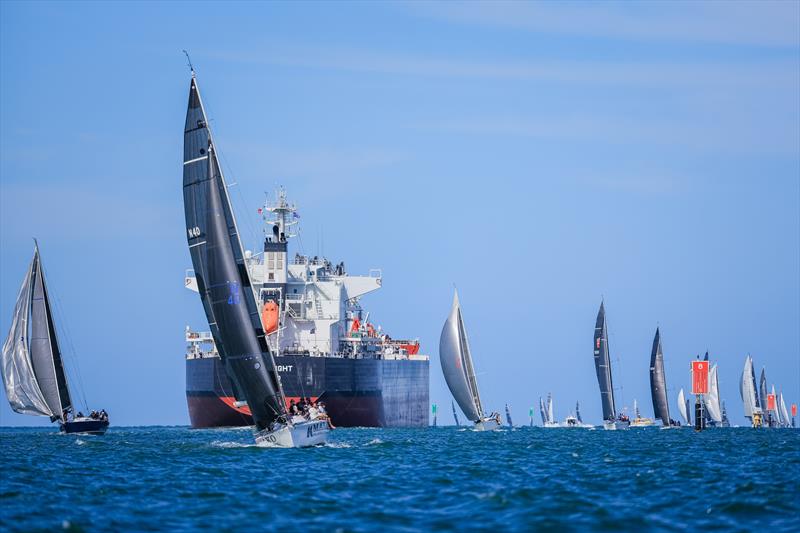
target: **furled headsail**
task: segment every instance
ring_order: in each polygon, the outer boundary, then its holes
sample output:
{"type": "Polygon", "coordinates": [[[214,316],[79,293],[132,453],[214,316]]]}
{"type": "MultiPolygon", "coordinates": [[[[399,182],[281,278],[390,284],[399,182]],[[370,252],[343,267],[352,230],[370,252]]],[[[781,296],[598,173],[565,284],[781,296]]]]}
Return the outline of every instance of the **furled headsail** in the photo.
{"type": "Polygon", "coordinates": [[[467,418],[474,422],[478,422],[483,415],[473,364],[462,316],[457,292],[456,291],[450,314],[444,325],[440,338],[440,361],[446,382],[455,400],[467,418]]]}
{"type": "Polygon", "coordinates": [[[650,367],[650,376],[651,394],[655,418],[661,419],[663,426],[669,426],[671,422],[669,411],[666,385],[662,346],[660,336],[660,331],[657,327],[651,352],[650,367]]]}
{"type": "Polygon", "coordinates": [[[597,317],[594,338],[594,358],[598,382],[600,387],[603,415],[603,420],[612,420],[616,419],[616,414],[610,360],[608,341],[606,318],[605,313],[604,304],[602,301],[597,317]]]}
{"type": "Polygon", "coordinates": [[[15,307],[11,330],[4,344],[2,354],[3,379],[10,405],[14,411],[25,414],[47,416],[54,420],[62,418],[64,412],[71,409],[72,404],[58,341],[39,251],[37,243],[34,252],[34,256],[22,284],[15,307]]]}
{"type": "Polygon", "coordinates": [[[278,418],[285,414],[285,406],[276,367],[265,339],[238,232],[224,177],[222,173],[194,74],[191,78],[184,138],[183,186],[186,227],[189,247],[199,291],[216,346],[229,374],[246,400],[258,429],[268,428],[278,418]]]}

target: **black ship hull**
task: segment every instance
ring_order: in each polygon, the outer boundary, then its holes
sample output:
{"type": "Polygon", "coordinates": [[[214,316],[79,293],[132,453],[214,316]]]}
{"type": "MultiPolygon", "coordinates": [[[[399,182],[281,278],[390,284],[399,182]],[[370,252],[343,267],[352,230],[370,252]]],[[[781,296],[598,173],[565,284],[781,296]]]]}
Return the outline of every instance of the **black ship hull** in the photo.
{"type": "Polygon", "coordinates": [[[109,426],[109,420],[89,419],[81,419],[67,422],[61,424],[60,427],[61,432],[68,434],[77,434],[104,435],[109,426]]]}
{"type": "MultiPolygon", "coordinates": [[[[323,401],[334,425],[341,427],[424,427],[428,425],[429,385],[429,360],[388,360],[298,356],[283,356],[276,359],[287,401],[304,397],[323,401]]],[[[240,406],[236,401],[232,385],[218,356],[186,359],[186,394],[192,428],[205,428],[253,425],[252,419],[246,406],[240,406]]]]}

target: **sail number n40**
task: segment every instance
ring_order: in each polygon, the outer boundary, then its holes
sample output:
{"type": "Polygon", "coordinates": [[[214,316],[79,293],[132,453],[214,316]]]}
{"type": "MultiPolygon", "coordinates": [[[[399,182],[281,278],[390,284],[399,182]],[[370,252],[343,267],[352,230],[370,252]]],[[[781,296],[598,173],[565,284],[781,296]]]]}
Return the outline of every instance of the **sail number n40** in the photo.
{"type": "Polygon", "coordinates": [[[199,237],[201,233],[201,231],[199,227],[196,226],[192,228],[187,228],[188,236],[191,240],[191,238],[199,237]]]}

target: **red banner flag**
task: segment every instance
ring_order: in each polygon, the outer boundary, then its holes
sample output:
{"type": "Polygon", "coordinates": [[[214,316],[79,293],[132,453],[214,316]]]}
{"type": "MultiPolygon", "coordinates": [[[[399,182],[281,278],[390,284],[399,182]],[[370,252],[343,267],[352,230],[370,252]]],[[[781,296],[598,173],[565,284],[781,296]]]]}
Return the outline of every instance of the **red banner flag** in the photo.
{"type": "Polygon", "coordinates": [[[692,394],[708,394],[708,383],[709,361],[692,361],[692,394]]]}
{"type": "Polygon", "coordinates": [[[796,417],[797,415],[797,404],[792,404],[791,409],[792,417],[796,417]]]}
{"type": "Polygon", "coordinates": [[[776,399],[775,394],[768,394],[767,397],[767,402],[768,406],[767,409],[771,411],[775,411],[776,409],[776,399]]]}

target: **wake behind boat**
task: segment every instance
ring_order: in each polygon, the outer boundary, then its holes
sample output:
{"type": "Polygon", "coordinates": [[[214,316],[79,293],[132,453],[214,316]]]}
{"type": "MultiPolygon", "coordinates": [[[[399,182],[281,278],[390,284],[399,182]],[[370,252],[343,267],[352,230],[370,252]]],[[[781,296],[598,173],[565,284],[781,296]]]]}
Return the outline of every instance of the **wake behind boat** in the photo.
{"type": "Polygon", "coordinates": [[[441,365],[446,382],[455,400],[467,418],[473,422],[475,431],[493,430],[499,428],[501,422],[499,413],[494,413],[488,416],[484,414],[480,398],[470,350],[462,316],[457,292],[455,292],[450,314],[444,325],[440,338],[439,352],[441,365]]]}
{"type": "Polygon", "coordinates": [[[195,74],[192,70],[184,136],[183,189],[187,237],[198,289],[213,337],[223,363],[250,410],[256,427],[255,441],[259,446],[302,447],[320,445],[326,441],[330,428],[325,415],[310,411],[309,416],[296,416],[289,412],[274,359],[266,339],[245,259],[234,214],[227,191],[227,185],[218,161],[215,147],[201,100],[195,74]]]}
{"type": "Polygon", "coordinates": [[[48,416],[52,422],[60,421],[60,432],[67,433],[103,435],[110,424],[105,410],[93,412],[87,418],[80,412],[75,414],[54,321],[39,250],[36,242],[32,261],[24,279],[17,299],[11,328],[2,350],[2,373],[7,396],[12,409],[17,413],[39,416],[48,416]]]}

